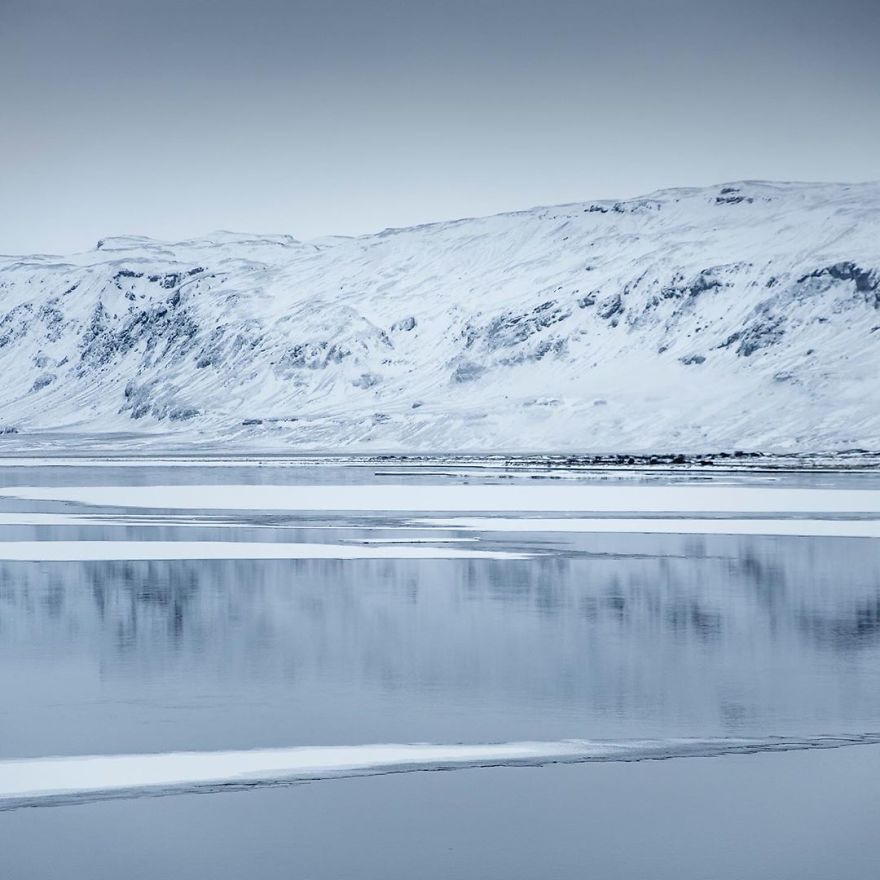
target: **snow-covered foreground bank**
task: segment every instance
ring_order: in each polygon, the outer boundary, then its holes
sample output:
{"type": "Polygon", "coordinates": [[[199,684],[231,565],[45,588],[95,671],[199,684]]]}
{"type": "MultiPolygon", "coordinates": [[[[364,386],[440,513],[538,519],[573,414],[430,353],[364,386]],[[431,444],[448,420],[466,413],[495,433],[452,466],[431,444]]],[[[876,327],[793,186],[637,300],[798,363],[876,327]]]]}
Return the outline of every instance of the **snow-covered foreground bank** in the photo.
{"type": "Polygon", "coordinates": [[[290,449],[663,451],[880,449],[880,186],[746,182],[699,189],[670,190],[633,200],[575,204],[320,241],[224,233],[176,243],[126,236],[103,239],[93,251],[66,256],[0,257],[0,369],[10,378],[0,391],[1,431],[21,450],[48,442],[63,450],[67,436],[104,437],[103,448],[290,449]]]}
{"type": "Polygon", "coordinates": [[[91,802],[96,800],[191,793],[202,791],[229,791],[304,781],[406,772],[506,766],[534,766],[557,763],[624,762],[837,748],[880,744],[880,734],[866,734],[808,737],[718,738],[687,738],[610,742],[582,740],[465,745],[402,744],[310,747],[205,753],[189,752],[158,754],[58,757],[0,761],[0,811],[25,807],[91,802]]]}

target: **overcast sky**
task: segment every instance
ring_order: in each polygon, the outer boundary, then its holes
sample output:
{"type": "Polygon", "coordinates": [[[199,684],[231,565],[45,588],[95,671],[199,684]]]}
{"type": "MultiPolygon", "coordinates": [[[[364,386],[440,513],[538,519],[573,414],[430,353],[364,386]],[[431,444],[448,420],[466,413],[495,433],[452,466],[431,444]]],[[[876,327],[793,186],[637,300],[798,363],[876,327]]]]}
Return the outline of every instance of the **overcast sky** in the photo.
{"type": "Polygon", "coordinates": [[[87,0],[0,0],[0,253],[89,249],[101,235],[132,233],[175,239],[221,228],[314,237],[594,198],[632,196],[659,188],[751,178],[854,181],[880,178],[880,0],[534,0],[87,0]]]}

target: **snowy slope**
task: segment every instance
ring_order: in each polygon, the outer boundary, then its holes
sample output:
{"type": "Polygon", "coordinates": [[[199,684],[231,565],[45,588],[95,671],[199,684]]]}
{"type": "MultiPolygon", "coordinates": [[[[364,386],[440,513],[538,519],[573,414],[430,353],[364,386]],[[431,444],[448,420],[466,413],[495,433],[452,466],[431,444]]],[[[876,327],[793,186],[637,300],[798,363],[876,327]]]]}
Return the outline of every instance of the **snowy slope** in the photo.
{"type": "Polygon", "coordinates": [[[287,237],[220,233],[176,244],[135,237],[107,238],[82,255],[0,257],[0,430],[18,430],[17,439],[53,430],[74,434],[141,433],[148,440],[317,449],[666,451],[715,449],[824,450],[854,447],[880,448],[880,185],[746,183],[669,191],[630,201],[578,204],[380,232],[374,235],[303,242],[287,237]]]}

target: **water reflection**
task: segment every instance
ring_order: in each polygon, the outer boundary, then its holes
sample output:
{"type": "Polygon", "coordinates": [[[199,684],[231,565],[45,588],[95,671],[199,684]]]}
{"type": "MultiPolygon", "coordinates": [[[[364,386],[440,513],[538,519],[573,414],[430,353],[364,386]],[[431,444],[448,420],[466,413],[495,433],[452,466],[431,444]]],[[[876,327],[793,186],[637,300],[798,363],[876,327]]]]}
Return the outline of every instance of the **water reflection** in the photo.
{"type": "Polygon", "coordinates": [[[478,741],[534,738],[844,731],[880,726],[880,563],[871,540],[608,535],[571,538],[563,553],[522,561],[331,560],[26,563],[0,564],[0,753],[7,755],[387,741],[478,741]]]}

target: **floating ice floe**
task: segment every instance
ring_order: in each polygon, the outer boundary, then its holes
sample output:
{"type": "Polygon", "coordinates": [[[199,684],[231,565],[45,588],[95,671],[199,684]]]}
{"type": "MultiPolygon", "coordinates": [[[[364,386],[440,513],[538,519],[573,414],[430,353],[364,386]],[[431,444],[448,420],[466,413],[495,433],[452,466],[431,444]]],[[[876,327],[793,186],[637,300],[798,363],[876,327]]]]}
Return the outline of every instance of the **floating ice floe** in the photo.
{"type": "Polygon", "coordinates": [[[633,486],[578,484],[554,485],[326,485],[225,485],[2,487],[0,497],[41,501],[60,501],[99,506],[184,510],[344,511],[373,512],[494,512],[665,513],[688,514],[724,513],[745,514],[880,514],[880,490],[868,489],[752,487],[711,485],[633,486]]]}
{"type": "Polygon", "coordinates": [[[533,766],[555,763],[620,762],[833,748],[880,743],[880,732],[837,736],[738,738],[688,738],[618,741],[567,740],[551,742],[521,742],[469,745],[395,744],[306,747],[233,751],[32,758],[0,761],[0,811],[29,806],[70,804],[100,800],[201,792],[217,792],[336,778],[420,771],[507,766],[533,766]]]}

